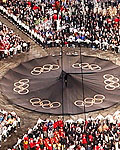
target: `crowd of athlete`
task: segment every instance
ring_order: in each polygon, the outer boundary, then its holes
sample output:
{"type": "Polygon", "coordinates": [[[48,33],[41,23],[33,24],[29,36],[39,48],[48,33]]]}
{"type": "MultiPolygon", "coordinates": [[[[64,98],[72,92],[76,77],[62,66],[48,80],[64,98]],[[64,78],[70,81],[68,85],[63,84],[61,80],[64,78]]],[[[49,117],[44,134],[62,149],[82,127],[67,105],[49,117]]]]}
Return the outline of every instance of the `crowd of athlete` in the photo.
{"type": "Polygon", "coordinates": [[[64,122],[63,120],[59,119],[55,121],[49,120],[44,120],[44,121],[40,119],[39,118],[37,123],[33,128],[29,129],[22,139],[18,138],[18,142],[17,143],[12,150],[120,150],[120,111],[118,114],[114,115],[107,115],[105,118],[107,119],[99,120],[100,116],[98,115],[97,119],[93,120],[91,117],[85,121],[82,119],[81,123],[77,122],[72,122],[68,121],[64,122]]]}
{"type": "Polygon", "coordinates": [[[60,1],[56,0],[46,0],[34,1],[26,0],[28,1],[14,0],[5,0],[7,1],[1,5],[0,10],[1,12],[12,20],[17,26],[23,30],[33,38],[45,48],[55,46],[65,45],[69,47],[73,46],[74,47],[80,45],[81,42],[84,46],[98,48],[104,50],[112,49],[114,51],[119,52],[120,50],[120,0],[112,0],[101,1],[97,0],[93,1],[85,0],[60,1]]]}
{"type": "Polygon", "coordinates": [[[0,109],[0,148],[2,144],[2,143],[7,141],[7,138],[11,136],[11,133],[16,132],[17,127],[20,127],[20,119],[16,114],[15,112],[8,112],[2,109],[0,109]]]}
{"type": "Polygon", "coordinates": [[[0,23],[0,60],[4,58],[7,58],[8,56],[13,57],[13,55],[17,55],[15,54],[19,53],[28,51],[30,47],[30,43],[23,40],[16,34],[15,33],[14,31],[1,22],[0,23]]]}

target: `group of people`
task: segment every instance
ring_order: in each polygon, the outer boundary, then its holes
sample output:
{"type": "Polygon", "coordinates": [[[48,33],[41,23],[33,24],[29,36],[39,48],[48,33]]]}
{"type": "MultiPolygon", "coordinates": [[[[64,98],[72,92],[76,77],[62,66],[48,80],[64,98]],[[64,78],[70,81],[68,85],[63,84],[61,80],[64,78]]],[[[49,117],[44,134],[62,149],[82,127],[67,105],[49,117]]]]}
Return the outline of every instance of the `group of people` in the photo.
{"type": "Polygon", "coordinates": [[[13,57],[13,55],[16,55],[17,53],[26,52],[30,49],[30,42],[27,42],[21,39],[20,36],[16,35],[14,31],[11,29],[6,26],[8,25],[6,25],[1,22],[0,23],[0,59],[7,58],[8,56],[13,57]]]}
{"type": "Polygon", "coordinates": [[[65,46],[65,45],[69,47],[74,46],[72,47],[83,45],[89,47],[98,48],[104,50],[112,49],[113,51],[120,52],[120,1],[118,0],[110,1],[112,0],[106,0],[101,1],[97,0],[91,1],[93,0],[73,0],[69,1],[65,0],[66,1],[60,0],[62,1],[56,0],[45,0],[33,1],[29,0],[25,1],[17,0],[6,0],[0,8],[0,11],[9,18],[20,28],[23,30],[33,38],[45,48],[55,46],[65,46]]]}
{"type": "MultiPolygon", "coordinates": [[[[90,47],[98,49],[106,50],[110,49],[116,52],[120,52],[120,1],[116,0],[112,1],[110,0],[102,1],[98,0],[94,0],[94,2],[90,0],[70,0],[72,1],[64,0],[34,0],[36,1],[30,0],[25,1],[19,0],[4,0],[0,6],[0,12],[7,17],[15,24],[38,43],[42,45],[43,48],[64,46],[71,47],[83,46],[90,47]]],[[[44,120],[39,119],[36,125],[25,134],[22,138],[18,138],[17,144],[13,146],[12,150],[110,150],[120,150],[120,113],[116,116],[112,115],[108,118],[101,120],[99,118],[94,120],[90,118],[81,122],[65,122],[59,119],[55,121],[48,120],[44,120]]],[[[15,55],[19,53],[28,51],[30,48],[30,43],[23,40],[4,24],[0,21],[0,59],[15,55]]],[[[8,113],[3,110],[0,110],[1,117],[0,118],[0,141],[5,141],[12,131],[16,131],[17,126],[20,127],[20,118],[14,112],[8,113]]]]}
{"type": "MultiPolygon", "coordinates": [[[[68,120],[64,121],[60,119],[56,120],[57,121],[49,120],[42,120],[39,118],[36,124],[33,128],[29,128],[27,132],[22,138],[22,139],[18,138],[18,141],[16,145],[14,145],[12,150],[120,150],[120,111],[118,111],[113,115],[107,115],[104,119],[104,117],[100,115],[95,119],[91,117],[85,120],[81,119],[81,122],[80,119],[75,122],[75,121],[68,120]]],[[[9,150],[11,150],[10,147],[9,150]]]]}
{"type": "Polygon", "coordinates": [[[0,146],[1,148],[1,143],[7,141],[7,137],[8,139],[9,135],[10,137],[12,132],[16,132],[17,127],[20,127],[20,117],[17,116],[15,112],[6,112],[5,110],[1,109],[0,110],[0,146]]]}

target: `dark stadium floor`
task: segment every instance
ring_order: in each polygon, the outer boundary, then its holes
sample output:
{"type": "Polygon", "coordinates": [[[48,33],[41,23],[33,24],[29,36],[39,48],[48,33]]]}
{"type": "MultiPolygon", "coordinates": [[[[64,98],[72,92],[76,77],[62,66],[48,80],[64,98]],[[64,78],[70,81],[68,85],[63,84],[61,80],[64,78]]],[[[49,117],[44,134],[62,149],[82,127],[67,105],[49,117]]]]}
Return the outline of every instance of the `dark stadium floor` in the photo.
{"type": "MultiPolygon", "coordinates": [[[[31,47],[30,51],[26,53],[22,53],[11,58],[8,58],[0,61],[0,78],[11,68],[13,68],[17,66],[19,63],[24,61],[24,62],[34,58],[41,57],[51,54],[55,54],[59,53],[60,49],[58,48],[43,49],[37,44],[22,32],[20,31],[12,24],[6,19],[4,18],[0,15],[0,21],[2,22],[15,31],[16,33],[17,34],[25,40],[31,42],[31,47]]],[[[21,119],[21,128],[19,128],[17,132],[12,134],[14,136],[9,137],[7,140],[7,142],[3,142],[2,145],[1,150],[5,150],[13,145],[17,142],[17,137],[22,137],[23,134],[25,134],[28,128],[33,127],[39,117],[42,119],[50,118],[53,119],[57,119],[57,116],[53,116],[37,113],[33,112],[20,108],[14,106],[10,104],[7,100],[5,96],[0,93],[0,109],[4,109],[7,111],[15,111],[17,114],[21,119]]],[[[82,53],[83,55],[94,56],[105,59],[108,59],[114,63],[120,65],[120,54],[116,54],[110,51],[104,51],[96,50],[96,51],[91,49],[85,48],[82,47],[82,53]]],[[[115,106],[111,108],[106,110],[103,110],[99,112],[97,112],[86,114],[87,116],[91,115],[91,116],[95,117],[100,113],[104,116],[108,114],[113,113],[117,110],[120,109],[120,106],[115,106]]],[[[65,116],[64,119],[71,118],[75,120],[79,118],[79,117],[84,118],[84,113],[83,115],[71,116],[65,116]]],[[[69,51],[74,50],[72,48],[66,49],[68,48],[63,48],[64,51],[69,51]]]]}

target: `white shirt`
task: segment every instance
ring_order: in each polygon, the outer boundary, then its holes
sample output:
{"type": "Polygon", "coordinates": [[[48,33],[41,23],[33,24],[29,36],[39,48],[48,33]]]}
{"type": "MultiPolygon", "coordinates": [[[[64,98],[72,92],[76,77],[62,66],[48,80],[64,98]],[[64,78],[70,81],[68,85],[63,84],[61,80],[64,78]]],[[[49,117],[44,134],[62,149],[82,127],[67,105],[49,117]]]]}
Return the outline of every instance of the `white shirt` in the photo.
{"type": "Polygon", "coordinates": [[[4,52],[4,54],[8,55],[9,51],[5,49],[4,52]]]}

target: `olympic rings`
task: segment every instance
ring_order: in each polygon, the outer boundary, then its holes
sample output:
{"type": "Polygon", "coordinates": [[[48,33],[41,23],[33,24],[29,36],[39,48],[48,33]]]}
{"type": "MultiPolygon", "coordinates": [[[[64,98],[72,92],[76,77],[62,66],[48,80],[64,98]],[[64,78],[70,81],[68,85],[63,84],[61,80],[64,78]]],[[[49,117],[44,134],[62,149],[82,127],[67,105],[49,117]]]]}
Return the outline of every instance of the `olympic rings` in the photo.
{"type": "Polygon", "coordinates": [[[82,63],[80,64],[80,68],[83,67],[81,68],[87,70],[91,69],[91,67],[88,63],[82,63]]]}
{"type": "Polygon", "coordinates": [[[102,77],[107,80],[109,79],[110,80],[114,78],[114,76],[110,74],[106,74],[102,77]]]}
{"type": "Polygon", "coordinates": [[[80,63],[76,63],[71,66],[76,69],[79,68],[80,68],[80,63]]]}
{"type": "Polygon", "coordinates": [[[39,106],[41,101],[41,99],[39,98],[32,98],[31,100],[30,98],[30,103],[34,106],[39,106]]]}
{"type": "Polygon", "coordinates": [[[52,70],[56,70],[59,69],[59,65],[54,64],[53,66],[52,64],[52,70]]]}
{"type": "Polygon", "coordinates": [[[21,79],[20,82],[22,82],[26,84],[29,83],[29,79],[21,79]]]}
{"type": "Polygon", "coordinates": [[[103,103],[103,101],[105,98],[105,96],[103,95],[98,94],[94,96],[94,104],[99,104],[103,103]]]}
{"type": "Polygon", "coordinates": [[[33,70],[31,72],[32,75],[40,75],[41,73],[45,73],[59,69],[59,65],[55,64],[47,64],[43,65],[43,67],[37,67],[33,68],[33,70]]]}
{"type": "Polygon", "coordinates": [[[84,102],[82,100],[78,100],[74,102],[74,106],[75,105],[79,107],[84,106],[84,102]]]}
{"type": "Polygon", "coordinates": [[[95,104],[99,104],[103,103],[103,102],[105,98],[105,96],[103,95],[97,94],[96,96],[95,94],[93,98],[88,97],[83,100],[85,101],[81,100],[76,100],[74,103],[75,106],[80,107],[84,107],[82,106],[89,107],[90,107],[94,105],[95,104]]]}
{"type": "Polygon", "coordinates": [[[43,68],[41,67],[35,67],[31,72],[32,75],[39,75],[43,72],[43,68]]]}
{"type": "Polygon", "coordinates": [[[60,102],[53,102],[51,103],[52,107],[53,108],[59,108],[61,106],[60,102]]]}
{"type": "Polygon", "coordinates": [[[51,102],[48,100],[44,100],[40,102],[40,104],[42,107],[42,108],[46,109],[50,109],[51,107],[51,102]]]}
{"type": "Polygon", "coordinates": [[[29,92],[28,88],[29,86],[29,79],[23,79],[19,80],[19,81],[14,83],[14,86],[13,91],[21,95],[28,94],[29,92]]]}
{"type": "Polygon", "coordinates": [[[29,93],[29,90],[27,89],[22,89],[18,91],[19,92],[17,93],[22,95],[23,93],[23,95],[29,93]]]}
{"type": "Polygon", "coordinates": [[[60,107],[61,105],[61,103],[59,102],[50,102],[50,100],[42,100],[39,98],[32,98],[31,100],[30,98],[30,103],[34,106],[39,106],[43,108],[44,109],[55,109],[60,107]]]}
{"type": "Polygon", "coordinates": [[[105,85],[105,89],[110,90],[115,90],[115,89],[120,87],[119,79],[118,78],[113,76],[114,75],[108,74],[106,74],[102,77],[106,80],[104,80],[105,85]]]}
{"type": "Polygon", "coordinates": [[[101,67],[95,64],[91,64],[91,66],[90,64],[91,70],[101,70],[101,67]]]}
{"type": "Polygon", "coordinates": [[[45,73],[46,72],[50,72],[52,70],[53,66],[54,65],[49,64],[45,64],[43,67],[43,72],[45,73]]]}
{"type": "Polygon", "coordinates": [[[25,84],[23,82],[19,83],[21,82],[16,82],[15,81],[14,86],[19,87],[19,86],[23,86],[25,84]]]}
{"type": "Polygon", "coordinates": [[[92,98],[85,98],[84,101],[85,106],[88,107],[92,106],[94,103],[94,99],[92,98]]]}
{"type": "Polygon", "coordinates": [[[101,70],[101,67],[99,65],[86,63],[76,63],[71,66],[76,69],[77,69],[81,68],[85,70],[93,70],[91,71],[96,70],[101,70]]]}

